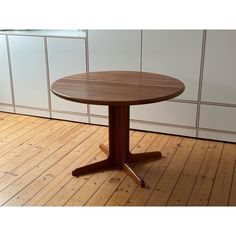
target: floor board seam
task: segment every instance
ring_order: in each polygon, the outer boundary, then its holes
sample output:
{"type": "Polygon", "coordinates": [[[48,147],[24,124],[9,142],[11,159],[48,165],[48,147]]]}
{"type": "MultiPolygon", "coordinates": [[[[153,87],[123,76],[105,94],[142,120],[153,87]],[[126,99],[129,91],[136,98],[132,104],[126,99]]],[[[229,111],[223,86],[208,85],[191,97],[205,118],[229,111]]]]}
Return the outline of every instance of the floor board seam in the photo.
{"type": "MultiPolygon", "coordinates": [[[[145,173],[143,177],[144,180],[145,176],[149,173],[148,172],[154,164],[154,162],[159,161],[161,160],[155,160],[157,161],[153,161],[153,162],[145,173]]],[[[138,187],[137,185],[134,190],[130,196],[127,200],[125,204],[123,205],[127,205],[127,204],[132,197],[134,193],[138,187]]],[[[168,137],[168,139],[164,145],[161,149],[160,151],[163,150],[168,143],[170,139],[170,137],[168,137]]],[[[155,141],[154,139],[153,143],[155,141]]]]}
{"type": "MultiPolygon", "coordinates": [[[[24,176],[34,168],[40,164],[45,161],[58,150],[60,149],[69,142],[70,142],[70,140],[63,145],[63,146],[58,149],[57,149],[43,160],[35,165],[35,166],[26,172],[19,178],[15,180],[10,184],[0,191],[0,193],[3,191],[18,180],[22,178],[24,176]]],[[[3,204],[2,205],[6,204],[8,201],[21,191],[37,178],[37,177],[32,181],[19,191],[15,194],[3,204]]],[[[77,126],[73,127],[68,131],[64,134],[64,135],[71,131],[71,129],[75,128],[77,126]]],[[[46,170],[44,171],[47,171],[51,166],[46,170]]],[[[64,157],[63,155],[62,159],[64,157]]],[[[57,163],[59,161],[58,159],[57,163]]],[[[54,162],[53,166],[55,164],[54,162]]]]}
{"type": "MultiPolygon", "coordinates": [[[[179,148],[179,145],[174,152],[169,162],[165,168],[159,179],[155,185],[152,191],[151,192],[150,196],[149,196],[144,204],[146,206],[153,194],[153,193],[160,182],[162,178],[170,164],[174,157],[176,153],[179,148]]],[[[181,140],[179,144],[180,146],[182,142],[183,142],[184,138],[181,138],[181,140]]]]}
{"type": "Polygon", "coordinates": [[[212,191],[214,187],[216,178],[218,171],[219,167],[222,157],[223,152],[225,145],[225,143],[223,143],[223,147],[222,147],[219,160],[218,160],[216,172],[215,172],[212,185],[211,184],[211,189],[209,195],[208,201],[207,202],[207,206],[209,206],[210,198],[211,200],[212,191]]]}
{"type": "MultiPolygon", "coordinates": [[[[107,200],[104,204],[105,207],[106,205],[110,199],[111,197],[112,199],[112,197],[117,190],[118,188],[119,190],[120,185],[124,182],[126,178],[128,178],[130,177],[126,175],[124,178],[119,184],[112,194],[108,200],[107,198],[107,200]]],[[[154,142],[156,138],[156,136],[150,144],[149,144],[145,150],[146,153],[147,151],[153,142],[154,142]]],[[[140,145],[139,144],[145,136],[146,134],[142,137],[142,138],[137,144],[137,145],[134,146],[140,145]]]]}
{"type": "Polygon", "coordinates": [[[180,172],[179,176],[178,176],[173,188],[171,191],[171,192],[166,202],[165,206],[167,206],[174,190],[180,178],[180,177],[182,174],[184,170],[184,168],[185,168],[190,156],[191,156],[192,153],[195,146],[197,142],[196,139],[193,146],[194,147],[192,147],[190,152],[189,153],[188,157],[187,157],[185,162],[180,172]]]}
{"type": "MultiPolygon", "coordinates": [[[[79,145],[86,141],[87,139],[88,138],[94,134],[99,128],[96,129],[96,130],[91,133],[88,137],[72,149],[61,158],[63,158],[76,148],[78,147],[78,145],[79,145]]],[[[29,199],[22,205],[28,204],[26,203],[28,202],[36,195],[50,184],[53,180],[53,179],[49,182],[42,188],[29,199]]],[[[37,177],[36,179],[41,176],[53,166],[50,166],[49,168],[38,176],[37,177]]],[[[79,159],[77,157],[70,165],[74,163],[74,162],[79,159]]],[[[47,203],[59,190],[58,191],[43,205],[47,204],[47,203]]],[[[65,167],[64,169],[65,169],[69,167],[65,167]]],[[[34,180],[32,182],[36,180],[34,178],[34,180]]],[[[59,162],[61,160],[60,158],[59,162]]],[[[64,188],[64,185],[63,186],[64,188]]]]}
{"type": "Polygon", "coordinates": [[[206,151],[201,163],[198,171],[194,182],[189,195],[188,199],[186,203],[186,206],[188,206],[190,199],[196,183],[201,170],[202,166],[204,162],[205,158],[206,157],[210,142],[208,142],[207,150],[206,151]]]}
{"type": "Polygon", "coordinates": [[[236,160],[235,158],[234,165],[233,172],[231,180],[230,189],[229,195],[227,203],[228,207],[230,204],[231,195],[233,187],[233,182],[234,178],[236,175],[236,160]]]}

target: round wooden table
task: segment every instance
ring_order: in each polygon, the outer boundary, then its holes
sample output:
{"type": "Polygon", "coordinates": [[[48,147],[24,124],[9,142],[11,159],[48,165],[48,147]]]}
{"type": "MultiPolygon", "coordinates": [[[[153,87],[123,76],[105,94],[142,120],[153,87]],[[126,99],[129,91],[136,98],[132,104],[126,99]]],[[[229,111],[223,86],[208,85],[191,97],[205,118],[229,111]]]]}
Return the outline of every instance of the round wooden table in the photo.
{"type": "Polygon", "coordinates": [[[73,171],[72,175],[77,177],[80,175],[102,170],[109,167],[114,167],[122,169],[138,184],[142,187],[145,187],[145,183],[131,167],[131,164],[135,162],[161,158],[161,152],[152,152],[132,154],[129,149],[129,109],[130,105],[144,104],[163,101],[173,98],[181,94],[184,90],[185,86],[181,81],[171,77],[159,74],[143,72],[123,71],[106,71],[102,72],[92,72],[68,76],[58,80],[53,83],[51,89],[54,94],[64,99],[76,102],[89,104],[104,105],[109,105],[109,148],[102,144],[99,147],[108,155],[107,159],[102,161],[78,168],[73,171]]]}

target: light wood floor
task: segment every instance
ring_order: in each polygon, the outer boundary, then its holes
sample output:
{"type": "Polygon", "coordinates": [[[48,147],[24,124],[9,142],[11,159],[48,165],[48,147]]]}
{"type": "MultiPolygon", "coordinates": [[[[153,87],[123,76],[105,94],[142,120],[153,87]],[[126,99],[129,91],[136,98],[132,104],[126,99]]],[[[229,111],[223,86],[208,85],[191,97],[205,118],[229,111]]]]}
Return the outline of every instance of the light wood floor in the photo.
{"type": "Polygon", "coordinates": [[[124,206],[178,206],[197,206],[236,205],[236,144],[204,140],[152,133],[135,131],[130,131],[130,147],[134,153],[161,150],[164,156],[162,160],[143,163],[134,166],[138,173],[143,176],[147,185],[145,189],[138,187],[123,171],[111,170],[77,178],[71,176],[71,171],[77,167],[106,158],[97,146],[101,143],[107,143],[107,128],[98,126],[11,114],[0,112],[0,204],[4,206],[111,206],[119,205],[124,206]]]}

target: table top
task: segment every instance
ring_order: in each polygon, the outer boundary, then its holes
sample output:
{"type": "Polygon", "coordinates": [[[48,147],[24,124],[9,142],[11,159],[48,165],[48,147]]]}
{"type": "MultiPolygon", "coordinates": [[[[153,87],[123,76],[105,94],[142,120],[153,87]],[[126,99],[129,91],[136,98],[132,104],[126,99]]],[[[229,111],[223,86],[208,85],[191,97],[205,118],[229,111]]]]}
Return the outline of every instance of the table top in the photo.
{"type": "Polygon", "coordinates": [[[131,105],[144,104],[162,101],[173,98],[181,94],[185,88],[184,84],[179,80],[169,76],[153,73],[129,71],[103,71],[99,72],[92,72],[75,75],[67,76],[54,82],[51,87],[52,92],[56,95],[67,100],[83,103],[101,105],[131,105]]]}

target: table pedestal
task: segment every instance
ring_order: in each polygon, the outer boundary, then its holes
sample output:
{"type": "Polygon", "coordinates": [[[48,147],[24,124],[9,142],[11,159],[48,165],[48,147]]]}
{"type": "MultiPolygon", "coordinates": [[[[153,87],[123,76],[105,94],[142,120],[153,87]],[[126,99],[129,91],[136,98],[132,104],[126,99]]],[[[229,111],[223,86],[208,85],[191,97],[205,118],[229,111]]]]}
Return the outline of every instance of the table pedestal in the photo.
{"type": "Polygon", "coordinates": [[[88,174],[94,172],[100,171],[106,168],[113,167],[123,169],[136,183],[142,187],[145,187],[145,183],[141,177],[133,170],[130,164],[140,161],[144,161],[156,159],[162,157],[161,152],[153,152],[132,154],[129,149],[129,105],[115,105],[113,106],[109,106],[109,148],[102,144],[100,144],[100,149],[108,155],[108,158],[105,160],[75,169],[72,173],[72,175],[77,177],[81,175],[88,174]]]}

